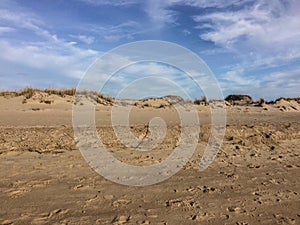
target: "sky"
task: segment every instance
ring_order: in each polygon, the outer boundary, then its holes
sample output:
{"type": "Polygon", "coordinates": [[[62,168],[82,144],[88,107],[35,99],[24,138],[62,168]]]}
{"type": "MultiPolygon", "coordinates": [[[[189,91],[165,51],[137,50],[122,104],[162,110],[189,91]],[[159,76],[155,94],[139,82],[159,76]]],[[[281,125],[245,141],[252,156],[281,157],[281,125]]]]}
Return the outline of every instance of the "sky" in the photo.
{"type": "MultiPolygon", "coordinates": [[[[0,89],[5,90],[23,88],[29,86],[41,88],[53,87],[58,88],[76,86],[93,62],[107,52],[121,45],[137,41],[150,40],[159,40],[175,43],[192,51],[205,62],[217,79],[224,96],[231,94],[249,94],[255,99],[262,97],[269,100],[281,97],[300,97],[300,1],[296,0],[146,0],[66,0],[0,0],[0,89]]],[[[115,96],[131,82],[130,91],[132,97],[146,90],[162,95],[167,93],[176,94],[172,92],[176,86],[188,87],[190,98],[202,97],[201,87],[177,78],[185,75],[179,68],[155,62],[144,63],[129,66],[118,72],[112,80],[103,89],[103,93],[115,96]],[[143,82],[132,82],[133,77],[138,78],[152,76],[143,82]],[[176,85],[166,82],[173,75],[176,85]],[[159,91],[152,87],[160,87],[159,91]]]]}

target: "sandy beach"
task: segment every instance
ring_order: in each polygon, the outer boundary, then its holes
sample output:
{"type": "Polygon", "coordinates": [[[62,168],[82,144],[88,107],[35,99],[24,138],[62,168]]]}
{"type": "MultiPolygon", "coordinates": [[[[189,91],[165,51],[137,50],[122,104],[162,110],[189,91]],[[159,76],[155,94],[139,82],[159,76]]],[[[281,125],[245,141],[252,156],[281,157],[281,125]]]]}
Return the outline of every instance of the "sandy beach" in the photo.
{"type": "MultiPolygon", "coordinates": [[[[41,92],[32,94],[28,99],[24,96],[4,95],[0,97],[0,199],[0,224],[159,224],[163,225],[198,224],[300,224],[300,184],[299,180],[300,164],[300,103],[295,99],[281,99],[271,104],[248,104],[242,105],[226,103],[227,120],[226,131],[221,148],[215,160],[206,170],[199,172],[198,167],[209,137],[211,113],[209,105],[194,105],[200,119],[200,131],[198,144],[193,156],[185,166],[168,180],[150,186],[136,187],[117,184],[106,179],[94,171],[83,158],[75,142],[72,124],[72,106],[75,100],[73,96],[63,96],[41,92]]],[[[147,134],[149,120],[154,117],[161,117],[167,125],[166,137],[153,151],[141,152],[133,152],[122,144],[115,134],[111,124],[111,111],[113,103],[110,99],[100,98],[95,103],[95,117],[98,134],[111,154],[123,162],[136,165],[149,165],[160,162],[169,155],[178,143],[180,132],[179,118],[176,110],[163,99],[151,99],[134,102],[129,118],[131,132],[138,138],[144,138],[147,134]]]]}

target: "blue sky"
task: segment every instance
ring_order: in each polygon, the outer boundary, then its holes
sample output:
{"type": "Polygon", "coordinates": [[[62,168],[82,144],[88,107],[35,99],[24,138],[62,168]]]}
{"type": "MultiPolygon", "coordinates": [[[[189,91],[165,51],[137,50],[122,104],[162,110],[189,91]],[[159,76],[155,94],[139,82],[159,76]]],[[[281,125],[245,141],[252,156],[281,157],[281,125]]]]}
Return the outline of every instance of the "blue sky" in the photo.
{"type": "MultiPolygon", "coordinates": [[[[27,86],[42,87],[63,87],[76,86],[79,80],[90,65],[105,52],[120,45],[135,41],[146,40],[160,40],[173,42],[191,50],[203,59],[215,75],[225,95],[232,93],[249,94],[255,98],[263,97],[267,99],[272,99],[282,96],[300,97],[300,1],[294,0],[285,1],[277,0],[268,1],[264,0],[164,0],[159,1],[153,0],[72,0],[68,1],[58,0],[0,0],[0,89],[17,89],[27,86]]],[[[156,76],[166,77],[165,68],[170,68],[169,73],[174,72],[174,68],[153,63],[148,63],[149,71],[157,71],[156,76]]],[[[114,94],[119,85],[111,83],[111,87],[104,90],[109,94],[114,94]]],[[[194,91],[190,97],[201,97],[202,93],[194,91]]],[[[116,79],[115,82],[124,82],[126,76],[121,79],[116,79]]],[[[136,87],[135,91],[139,92],[146,87],[140,88],[136,87]]],[[[150,82],[149,86],[157,85],[150,82]]],[[[141,71],[138,69],[130,71],[141,71]]]]}

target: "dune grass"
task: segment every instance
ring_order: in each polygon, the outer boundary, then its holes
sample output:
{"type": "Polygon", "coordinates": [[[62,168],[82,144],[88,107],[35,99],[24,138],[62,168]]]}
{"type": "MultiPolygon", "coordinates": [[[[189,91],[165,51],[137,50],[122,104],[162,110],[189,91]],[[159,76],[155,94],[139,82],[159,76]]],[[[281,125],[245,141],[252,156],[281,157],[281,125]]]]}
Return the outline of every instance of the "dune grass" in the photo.
{"type": "MultiPolygon", "coordinates": [[[[12,97],[24,96],[24,99],[29,99],[33,97],[36,93],[45,93],[49,95],[56,95],[61,97],[70,96],[75,96],[76,91],[76,87],[58,89],[52,88],[41,89],[41,88],[26,87],[26,88],[19,90],[14,90],[0,91],[0,96],[7,97],[7,98],[12,97]]],[[[98,102],[98,98],[103,99],[109,102],[113,102],[113,97],[104,95],[103,93],[95,91],[80,91],[79,93],[81,94],[95,97],[98,102]]]]}

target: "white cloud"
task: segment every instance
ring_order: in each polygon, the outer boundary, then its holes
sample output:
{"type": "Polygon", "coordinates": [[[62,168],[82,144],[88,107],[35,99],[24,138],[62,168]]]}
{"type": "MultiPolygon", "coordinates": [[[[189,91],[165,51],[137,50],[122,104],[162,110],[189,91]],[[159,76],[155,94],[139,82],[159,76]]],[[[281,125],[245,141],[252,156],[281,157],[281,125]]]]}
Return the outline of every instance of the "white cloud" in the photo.
{"type": "Polygon", "coordinates": [[[232,70],[227,72],[223,75],[221,79],[227,81],[227,82],[235,85],[240,87],[243,86],[247,86],[249,85],[253,87],[256,82],[256,80],[255,78],[247,77],[243,76],[244,70],[242,69],[238,70],[232,70]]]}
{"type": "Polygon", "coordinates": [[[261,81],[260,88],[254,89],[249,93],[251,93],[252,92],[254,96],[261,97],[263,97],[270,100],[273,99],[281,97],[300,97],[300,68],[296,68],[296,69],[279,72],[276,72],[269,74],[261,79],[261,81]]]}
{"type": "Polygon", "coordinates": [[[177,74],[178,72],[179,71],[170,66],[164,64],[153,62],[147,62],[149,63],[134,64],[126,68],[124,68],[123,73],[134,74],[139,74],[139,76],[152,76],[156,75],[157,76],[161,76],[173,74],[177,74]]]}
{"type": "Polygon", "coordinates": [[[15,29],[11,27],[4,26],[0,26],[0,35],[6,33],[12,32],[16,30],[15,29]]]}
{"type": "Polygon", "coordinates": [[[233,94],[249,94],[253,93],[253,90],[258,88],[260,87],[261,77],[251,76],[246,76],[244,75],[248,70],[239,64],[232,66],[228,66],[224,71],[228,70],[225,73],[220,75],[219,78],[219,83],[221,87],[224,94],[224,95],[233,94]]]}
{"type": "Polygon", "coordinates": [[[148,15],[152,21],[158,28],[162,27],[166,24],[177,24],[176,19],[177,21],[177,12],[171,8],[173,7],[171,6],[178,5],[182,5],[195,7],[200,8],[206,8],[210,7],[223,8],[233,5],[237,6],[253,0],[246,0],[242,1],[238,0],[230,0],[226,1],[222,0],[163,0],[165,1],[157,0],[146,0],[145,10],[148,15]]]}
{"type": "Polygon", "coordinates": [[[210,55],[214,55],[228,53],[230,52],[226,49],[220,47],[218,48],[213,48],[200,51],[199,54],[200,57],[204,55],[208,56],[210,55]]]}
{"type": "Polygon", "coordinates": [[[174,23],[175,21],[176,12],[167,8],[170,6],[170,2],[166,1],[154,0],[148,0],[147,2],[146,0],[146,5],[145,10],[148,15],[155,26],[160,27],[167,23],[174,23]]]}
{"type": "Polygon", "coordinates": [[[262,79],[262,83],[269,91],[274,93],[276,95],[280,94],[284,94],[286,96],[292,95],[293,96],[299,96],[300,98],[300,91],[299,93],[300,87],[300,69],[298,66],[298,68],[291,70],[280,72],[276,72],[272,73],[268,76],[267,76],[262,79]],[[286,81],[288,80],[289,82],[286,81]]]}
{"type": "MultiPolygon", "coordinates": [[[[108,81],[104,89],[104,93],[110,94],[116,97],[120,91],[125,88],[130,92],[132,96],[139,96],[148,95],[152,94],[153,96],[157,95],[162,96],[169,94],[180,95],[184,92],[186,97],[188,95],[193,97],[201,95],[202,92],[197,85],[188,75],[172,66],[166,64],[154,62],[141,62],[135,63],[128,61],[124,61],[123,65],[128,64],[120,70],[115,73],[108,81]]],[[[117,59],[117,64],[122,58],[114,56],[110,63],[116,64],[113,62],[117,59]]],[[[95,74],[99,74],[98,70],[95,74]]]]}
{"type": "Polygon", "coordinates": [[[191,35],[192,34],[191,31],[190,31],[186,29],[185,29],[182,31],[185,36],[191,35]]]}
{"type": "Polygon", "coordinates": [[[95,39],[93,36],[79,35],[69,35],[69,36],[82,42],[86,44],[88,44],[88,45],[93,43],[95,39]]]}
{"type": "Polygon", "coordinates": [[[125,6],[130,5],[137,4],[140,2],[137,0],[79,0],[79,1],[89,4],[99,6],[103,5],[120,6],[125,6]]]}
{"type": "Polygon", "coordinates": [[[269,65],[276,64],[282,60],[288,61],[300,57],[300,14],[298,13],[300,9],[300,5],[299,1],[291,1],[287,4],[277,1],[272,1],[258,0],[250,7],[243,7],[239,10],[233,11],[214,12],[204,15],[195,16],[194,20],[202,26],[206,24],[210,27],[210,31],[204,31],[200,36],[203,40],[211,41],[218,45],[249,57],[248,59],[255,61],[255,64],[267,64],[269,65]]]}
{"type": "Polygon", "coordinates": [[[147,76],[129,83],[121,89],[115,94],[119,98],[129,98],[138,99],[150,97],[160,97],[168,95],[174,95],[181,96],[188,99],[188,95],[182,87],[182,86],[175,83],[171,80],[164,77],[158,76],[147,76]]]}
{"type": "Polygon", "coordinates": [[[25,44],[13,45],[7,41],[0,40],[0,44],[1,48],[1,52],[0,59],[14,64],[16,66],[24,66],[29,67],[33,70],[47,70],[56,71],[57,74],[54,73],[53,76],[58,74],[71,77],[80,78],[86,69],[93,61],[98,54],[96,51],[87,49],[87,50],[75,47],[66,43],[60,43],[60,45],[55,47],[50,43],[45,42],[41,43],[29,44],[25,44]],[[63,50],[64,54],[61,53],[63,50]]]}
{"type": "Polygon", "coordinates": [[[225,8],[229,6],[238,6],[246,3],[251,1],[253,0],[242,0],[244,1],[238,0],[198,0],[168,0],[169,4],[187,5],[199,8],[207,8],[211,7],[220,8],[225,8]]]}
{"type": "Polygon", "coordinates": [[[123,36],[121,35],[106,35],[103,37],[105,41],[112,42],[117,42],[122,39],[123,36]]]}
{"type": "MultiPolygon", "coordinates": [[[[0,23],[7,24],[7,27],[0,29],[0,31],[15,31],[14,39],[6,38],[4,37],[0,39],[0,44],[1,52],[0,57],[1,69],[1,73],[8,77],[14,77],[17,73],[22,72],[28,73],[36,77],[44,77],[44,80],[51,80],[55,83],[59,83],[59,79],[63,79],[65,77],[80,78],[83,74],[90,63],[92,63],[99,53],[91,49],[85,49],[75,46],[76,42],[64,40],[59,37],[54,33],[48,31],[43,21],[26,9],[14,5],[14,10],[11,10],[12,6],[6,2],[0,10],[0,23]],[[24,30],[35,38],[28,41],[26,39],[22,40],[24,30]]],[[[93,40],[86,36],[79,36],[78,38],[82,41],[90,42],[93,40]]],[[[42,78],[39,82],[43,82],[42,78]]],[[[8,81],[7,85],[10,85],[8,81]]]]}
{"type": "Polygon", "coordinates": [[[126,40],[130,40],[136,35],[145,32],[147,32],[147,29],[142,28],[140,24],[134,21],[128,20],[130,21],[123,22],[119,24],[113,25],[99,26],[101,25],[91,25],[91,24],[86,27],[87,32],[92,32],[96,34],[101,37],[102,37],[102,39],[108,42],[117,42],[124,39],[126,40]]]}
{"type": "Polygon", "coordinates": [[[26,29],[31,31],[38,35],[48,39],[55,39],[55,37],[49,34],[50,33],[46,30],[41,28],[43,24],[42,20],[41,20],[31,13],[26,11],[16,10],[13,11],[8,9],[2,8],[4,9],[0,9],[0,23],[7,24],[9,24],[10,27],[14,29],[26,29]]]}
{"type": "Polygon", "coordinates": [[[226,95],[234,93],[239,94],[249,94],[255,99],[262,97],[271,100],[282,96],[287,97],[300,97],[300,92],[299,94],[300,86],[300,67],[293,69],[280,72],[266,73],[262,73],[257,75],[256,77],[252,76],[244,76],[244,70],[242,69],[238,70],[238,69],[230,71],[223,75],[220,81],[221,86],[223,91],[226,95]]]}

